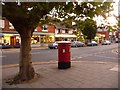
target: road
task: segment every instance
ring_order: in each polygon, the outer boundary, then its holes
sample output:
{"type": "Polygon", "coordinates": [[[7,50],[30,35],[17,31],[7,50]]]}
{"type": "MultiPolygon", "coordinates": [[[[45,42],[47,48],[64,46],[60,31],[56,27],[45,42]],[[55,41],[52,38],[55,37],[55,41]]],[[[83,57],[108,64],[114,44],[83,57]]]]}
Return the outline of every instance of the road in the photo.
{"type": "MultiPolygon", "coordinates": [[[[109,45],[102,45],[91,47],[89,46],[85,47],[71,48],[71,60],[79,60],[84,61],[88,60],[91,61],[89,60],[94,61],[99,61],[103,62],[101,61],[110,62],[118,62],[118,54],[114,51],[118,48],[118,44],[113,44],[109,45]]],[[[37,48],[39,49],[32,49],[32,61],[35,62],[40,62],[57,61],[58,59],[58,50],[56,49],[41,49],[37,48]]],[[[2,63],[3,65],[14,64],[18,64],[19,62],[19,55],[20,53],[18,48],[17,50],[15,49],[11,50],[11,49],[7,50],[2,50],[2,63]]]]}

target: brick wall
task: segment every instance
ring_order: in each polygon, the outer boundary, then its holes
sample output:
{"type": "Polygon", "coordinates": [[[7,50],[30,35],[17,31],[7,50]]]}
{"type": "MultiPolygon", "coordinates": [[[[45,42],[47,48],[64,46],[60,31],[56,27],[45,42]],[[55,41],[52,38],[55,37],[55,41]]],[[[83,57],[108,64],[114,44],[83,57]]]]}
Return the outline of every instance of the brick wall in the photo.
{"type": "MultiPolygon", "coordinates": [[[[55,33],[55,26],[53,25],[48,25],[48,33],[55,33]]],[[[38,26],[35,31],[36,32],[42,32],[43,28],[40,26],[38,26]]]]}
{"type": "Polygon", "coordinates": [[[55,26],[53,25],[49,25],[48,28],[48,32],[51,33],[55,33],[55,26]]]}
{"type": "Polygon", "coordinates": [[[105,39],[109,39],[109,32],[98,32],[98,34],[104,34],[105,35],[105,39]]]}
{"type": "MultiPolygon", "coordinates": [[[[6,31],[15,31],[15,29],[11,29],[9,28],[10,26],[9,22],[6,18],[4,21],[4,26],[3,30],[6,31]]],[[[55,33],[55,25],[48,25],[48,33],[55,33]]],[[[36,27],[35,33],[36,32],[42,32],[43,28],[40,26],[36,27]]]]}

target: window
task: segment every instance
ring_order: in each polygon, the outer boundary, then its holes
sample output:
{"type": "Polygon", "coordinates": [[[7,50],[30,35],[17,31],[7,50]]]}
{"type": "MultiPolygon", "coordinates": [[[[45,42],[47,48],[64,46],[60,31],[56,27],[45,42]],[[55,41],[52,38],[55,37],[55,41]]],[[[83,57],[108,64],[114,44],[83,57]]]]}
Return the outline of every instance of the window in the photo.
{"type": "Polygon", "coordinates": [[[46,30],[47,30],[47,25],[43,26],[43,29],[46,30]]]}
{"type": "Polygon", "coordinates": [[[4,20],[0,20],[0,28],[4,28],[4,20]]]}
{"type": "Polygon", "coordinates": [[[58,29],[58,33],[61,33],[61,31],[62,30],[58,29]]]}
{"type": "Polygon", "coordinates": [[[42,32],[43,31],[44,32],[48,32],[48,27],[49,26],[45,25],[44,24],[42,32]]]}
{"type": "Polygon", "coordinates": [[[10,29],[14,29],[14,25],[13,27],[12,23],[9,22],[10,27],[8,28],[10,29]]]}
{"type": "Polygon", "coordinates": [[[65,30],[65,33],[69,33],[69,30],[65,30]]]}

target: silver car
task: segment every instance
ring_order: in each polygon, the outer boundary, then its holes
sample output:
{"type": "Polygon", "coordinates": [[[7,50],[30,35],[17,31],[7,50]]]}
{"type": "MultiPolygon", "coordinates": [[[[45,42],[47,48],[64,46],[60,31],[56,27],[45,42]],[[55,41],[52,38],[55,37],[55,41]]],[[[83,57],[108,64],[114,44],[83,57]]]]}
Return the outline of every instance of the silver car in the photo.
{"type": "Polygon", "coordinates": [[[99,44],[95,41],[90,41],[92,42],[88,42],[87,45],[88,46],[97,46],[99,44]]]}
{"type": "Polygon", "coordinates": [[[58,42],[52,42],[54,43],[49,43],[48,46],[48,48],[53,49],[57,49],[58,47],[58,42]]]}
{"type": "Polygon", "coordinates": [[[71,42],[71,47],[82,47],[86,45],[82,42],[80,41],[79,41],[75,41],[71,42]]]}
{"type": "Polygon", "coordinates": [[[102,45],[110,45],[111,43],[112,42],[108,40],[104,40],[103,42],[102,40],[102,45]]]}

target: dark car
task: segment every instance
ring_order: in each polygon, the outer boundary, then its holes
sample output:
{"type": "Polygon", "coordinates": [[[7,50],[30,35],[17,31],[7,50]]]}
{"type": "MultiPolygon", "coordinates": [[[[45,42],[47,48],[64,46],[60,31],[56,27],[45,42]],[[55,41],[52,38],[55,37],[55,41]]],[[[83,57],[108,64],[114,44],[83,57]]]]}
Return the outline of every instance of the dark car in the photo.
{"type": "Polygon", "coordinates": [[[54,43],[49,43],[48,46],[48,48],[53,49],[57,49],[58,47],[58,42],[52,42],[54,43]]]}
{"type": "Polygon", "coordinates": [[[103,42],[102,40],[102,45],[110,45],[111,43],[112,42],[108,40],[104,40],[103,42]]]}
{"type": "Polygon", "coordinates": [[[2,49],[4,49],[13,48],[9,45],[0,45],[1,50],[2,49]]]}
{"type": "Polygon", "coordinates": [[[75,41],[71,42],[71,47],[82,47],[86,45],[82,42],[80,41],[79,41],[75,41]]]}
{"type": "Polygon", "coordinates": [[[92,42],[88,42],[87,45],[88,46],[97,46],[99,44],[95,41],[90,41],[92,42]]]}

